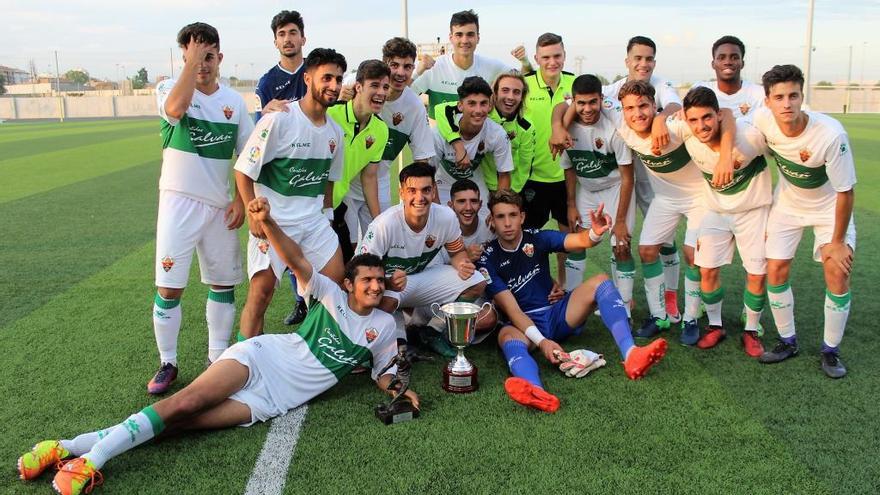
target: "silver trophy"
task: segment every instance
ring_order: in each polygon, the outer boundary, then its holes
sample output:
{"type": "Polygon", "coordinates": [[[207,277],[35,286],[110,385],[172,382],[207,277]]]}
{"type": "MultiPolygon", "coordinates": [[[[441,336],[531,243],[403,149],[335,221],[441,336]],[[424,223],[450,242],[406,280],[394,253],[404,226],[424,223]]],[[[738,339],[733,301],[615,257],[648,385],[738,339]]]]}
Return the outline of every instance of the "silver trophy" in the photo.
{"type": "Polygon", "coordinates": [[[485,308],[492,308],[491,303],[487,302],[481,306],[466,302],[453,302],[441,305],[433,302],[431,309],[434,315],[446,321],[446,336],[450,343],[457,348],[457,357],[445,367],[443,373],[443,387],[447,392],[460,393],[474,392],[478,388],[477,373],[477,367],[464,356],[464,349],[472,343],[476,336],[476,328],[480,312],[485,308]]]}

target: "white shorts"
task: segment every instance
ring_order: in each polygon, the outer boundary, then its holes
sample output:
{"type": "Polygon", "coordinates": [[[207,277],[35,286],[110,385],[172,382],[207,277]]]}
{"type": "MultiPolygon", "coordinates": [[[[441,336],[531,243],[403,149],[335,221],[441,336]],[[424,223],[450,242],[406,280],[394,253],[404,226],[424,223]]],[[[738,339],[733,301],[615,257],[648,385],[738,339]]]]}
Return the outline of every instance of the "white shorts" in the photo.
{"type": "Polygon", "coordinates": [[[243,276],[240,244],[235,230],[228,230],[225,220],[225,208],[218,208],[192,198],[170,191],[160,191],[157,226],[155,277],[156,286],[174,289],[181,289],[187,286],[193,251],[197,252],[202,283],[220,286],[233,286],[243,281],[243,276]]]}
{"type": "Polygon", "coordinates": [[[378,174],[378,187],[380,208],[380,212],[383,212],[391,206],[391,189],[390,166],[386,165],[380,164],[378,174]]]}
{"type": "MultiPolygon", "coordinates": [[[[821,247],[831,242],[834,228],[834,210],[826,212],[807,213],[802,215],[793,214],[789,211],[782,212],[774,206],[770,211],[767,226],[767,235],[765,251],[767,259],[789,260],[794,258],[799,243],[805,227],[813,227],[814,238],[813,249],[813,259],[821,263],[821,247]]],[[[854,218],[851,217],[845,237],[845,242],[854,252],[856,245],[856,232],[854,218]]]]}
{"type": "Polygon", "coordinates": [[[644,217],[647,213],[648,209],[654,197],[654,193],[650,183],[650,180],[645,166],[637,156],[633,156],[634,178],[634,189],[633,196],[635,196],[637,205],[642,212],[644,217]]]}
{"type": "Polygon", "coordinates": [[[349,239],[352,244],[358,243],[361,237],[366,231],[369,225],[372,221],[372,217],[370,213],[369,208],[365,200],[360,200],[347,197],[342,200],[347,208],[344,218],[349,232],[349,239]]]}
{"type": "MultiPolygon", "coordinates": [[[[312,219],[306,220],[296,225],[281,226],[282,231],[289,237],[298,243],[308,261],[316,271],[320,272],[331,259],[339,247],[338,236],[333,230],[328,220],[322,215],[317,215],[312,219]]],[[[268,268],[273,271],[276,281],[276,285],[288,268],[267,240],[259,239],[249,233],[248,240],[248,275],[249,279],[259,272],[268,268]]]]}
{"type": "Polygon", "coordinates": [[[416,308],[422,306],[427,306],[435,302],[441,304],[455,301],[461,293],[473,286],[485,281],[484,277],[479,271],[475,271],[467,280],[462,280],[455,269],[450,265],[442,264],[429,266],[421,272],[407,276],[405,289],[401,292],[386,291],[384,295],[398,299],[398,308],[416,308]]]}
{"type": "MultiPolygon", "coordinates": [[[[576,199],[577,208],[581,218],[583,228],[588,229],[591,223],[588,215],[589,210],[595,211],[600,203],[604,203],[604,207],[603,211],[611,216],[612,220],[616,217],[620,196],[621,183],[619,183],[608,188],[597,191],[587,191],[580,188],[577,190],[576,199]]],[[[629,233],[631,234],[635,221],[635,195],[632,194],[626,221],[629,233]]],[[[611,247],[616,244],[614,235],[611,235],[611,247]]]]}
{"type": "Polygon", "coordinates": [[[717,268],[731,263],[733,259],[734,242],[741,258],[743,266],[747,273],[755,275],[766,275],[765,241],[767,218],[770,209],[769,205],[738,213],[721,213],[713,211],[707,211],[703,218],[699,231],[698,241],[695,253],[695,265],[705,268],[717,268]]]}
{"type": "Polygon", "coordinates": [[[688,246],[695,247],[699,230],[700,222],[706,210],[699,199],[674,199],[664,196],[654,196],[644,220],[639,245],[645,246],[658,245],[672,242],[675,238],[675,234],[681,217],[686,217],[687,221],[684,243],[688,246]]]}

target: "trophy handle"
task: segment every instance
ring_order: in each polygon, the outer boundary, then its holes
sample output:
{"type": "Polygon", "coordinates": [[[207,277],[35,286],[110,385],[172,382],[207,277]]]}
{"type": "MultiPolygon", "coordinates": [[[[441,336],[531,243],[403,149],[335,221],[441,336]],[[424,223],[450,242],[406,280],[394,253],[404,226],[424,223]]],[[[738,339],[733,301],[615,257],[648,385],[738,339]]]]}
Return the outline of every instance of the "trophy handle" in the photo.
{"type": "MultiPolygon", "coordinates": [[[[484,302],[480,309],[480,313],[481,312],[488,307],[489,308],[493,308],[493,304],[487,301],[485,302],[484,302]]],[[[485,317],[488,316],[488,313],[481,315],[480,317],[479,315],[476,321],[478,322],[485,317]]]]}
{"type": "Polygon", "coordinates": [[[446,321],[445,315],[444,317],[436,312],[442,307],[439,303],[435,302],[430,305],[430,308],[433,315],[440,319],[444,321],[446,321]]]}

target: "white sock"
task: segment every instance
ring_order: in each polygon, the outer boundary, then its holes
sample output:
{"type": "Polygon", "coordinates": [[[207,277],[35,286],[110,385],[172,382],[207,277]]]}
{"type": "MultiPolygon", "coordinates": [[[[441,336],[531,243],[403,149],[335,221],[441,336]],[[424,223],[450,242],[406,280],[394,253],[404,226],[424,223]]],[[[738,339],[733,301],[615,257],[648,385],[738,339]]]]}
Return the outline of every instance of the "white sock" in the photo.
{"type": "Polygon", "coordinates": [[[840,295],[833,294],[826,290],[824,310],[824,342],[826,346],[834,348],[838,347],[843,337],[851,305],[851,296],[850,291],[840,295]]]}
{"type": "Polygon", "coordinates": [[[180,303],[180,299],[164,299],[157,293],[155,297],[153,311],[153,317],[154,333],[160,356],[161,363],[170,363],[177,366],[177,342],[181,324],[182,314],[180,303]]]}
{"type": "MultiPolygon", "coordinates": [[[[699,268],[689,266],[686,270],[684,285],[685,296],[683,321],[693,321],[698,319],[700,315],[701,289],[700,287],[701,279],[699,268]]],[[[720,320],[720,308],[719,310],[719,322],[720,320]]]]}
{"type": "Polygon", "coordinates": [[[764,293],[756,294],[751,293],[747,288],[743,291],[744,311],[746,316],[746,320],[744,324],[744,330],[757,332],[759,329],[761,315],[766,302],[766,297],[764,293]]]}
{"type": "Polygon", "coordinates": [[[654,317],[665,319],[667,315],[666,311],[664,293],[665,295],[665,287],[662,263],[658,260],[652,263],[642,264],[646,297],[650,313],[654,317]]]}
{"type": "Polygon", "coordinates": [[[626,261],[614,262],[611,266],[616,268],[612,271],[615,273],[615,284],[617,287],[625,306],[628,317],[631,317],[631,303],[633,292],[635,272],[635,265],[633,260],[624,260],[626,261]]]}
{"type": "Polygon", "coordinates": [[[675,244],[674,244],[662,246],[660,252],[660,259],[663,264],[663,271],[666,290],[678,291],[680,272],[680,261],[679,252],[675,244]]]}
{"type": "Polygon", "coordinates": [[[789,338],[794,337],[796,333],[793,308],[794,302],[793,295],[789,282],[776,286],[768,285],[767,289],[768,293],[768,299],[772,314],[780,337],[785,338],[789,338]]]}
{"type": "Polygon", "coordinates": [[[107,436],[116,426],[110,428],[82,434],[70,440],[60,440],[61,445],[73,455],[79,457],[90,451],[97,442],[107,436]]]}
{"type": "MultiPolygon", "coordinates": [[[[708,319],[711,326],[722,326],[722,308],[724,292],[724,287],[720,287],[717,289],[708,293],[704,292],[701,292],[702,301],[705,305],[708,319]]],[[[685,321],[692,321],[687,319],[687,312],[685,316],[685,321]]],[[[698,297],[697,302],[697,306],[698,308],[700,299],[698,297]]]]}
{"type": "Polygon", "coordinates": [[[228,348],[233,329],[235,317],[234,289],[219,290],[209,289],[208,298],[206,304],[206,318],[208,330],[208,358],[212,363],[228,348]]]}
{"type": "Polygon", "coordinates": [[[82,456],[91,462],[97,469],[101,469],[107,461],[141,444],[159,434],[164,428],[164,423],[152,407],[148,406],[140,412],[132,415],[116,427],[105,437],[95,443],[91,450],[82,456]]]}
{"type": "Polygon", "coordinates": [[[565,289],[570,292],[579,286],[583,281],[586,264],[586,253],[583,251],[580,252],[570,253],[565,262],[566,284],[565,289]]]}

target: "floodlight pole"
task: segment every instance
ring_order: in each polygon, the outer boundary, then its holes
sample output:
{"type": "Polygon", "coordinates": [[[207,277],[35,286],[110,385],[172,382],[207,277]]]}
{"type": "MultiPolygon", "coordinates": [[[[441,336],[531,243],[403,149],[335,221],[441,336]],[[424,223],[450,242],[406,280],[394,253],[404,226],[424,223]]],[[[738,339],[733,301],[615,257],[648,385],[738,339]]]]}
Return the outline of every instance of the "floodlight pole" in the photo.
{"type": "MultiPolygon", "coordinates": [[[[408,0],[402,0],[402,30],[404,38],[409,39],[408,22],[408,0]]],[[[398,157],[398,173],[404,166],[403,155],[402,150],[398,157]]]]}
{"type": "Polygon", "coordinates": [[[811,92],[810,88],[811,58],[813,43],[812,32],[813,28],[814,10],[815,0],[810,0],[809,3],[807,32],[804,74],[804,103],[809,105],[811,92]]]}
{"type": "Polygon", "coordinates": [[[173,79],[174,77],[174,61],[173,48],[169,47],[170,63],[170,78],[173,79]]]}

